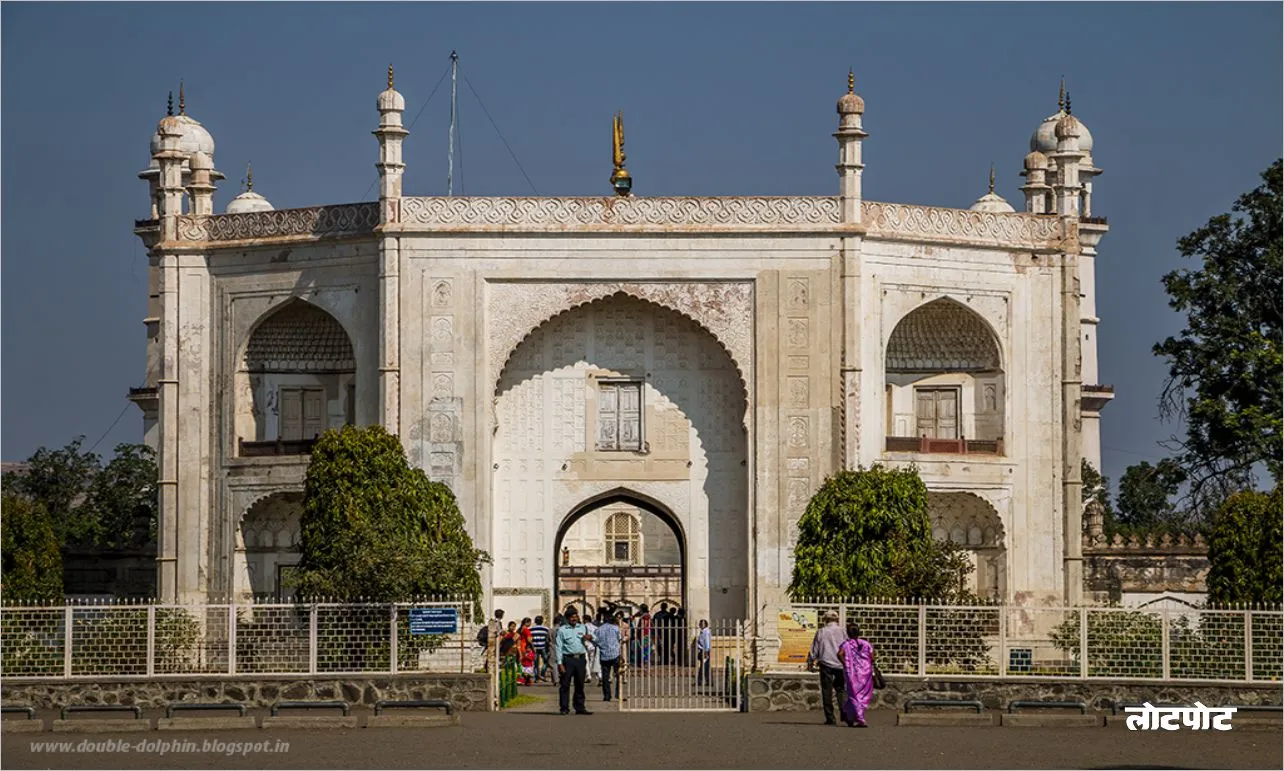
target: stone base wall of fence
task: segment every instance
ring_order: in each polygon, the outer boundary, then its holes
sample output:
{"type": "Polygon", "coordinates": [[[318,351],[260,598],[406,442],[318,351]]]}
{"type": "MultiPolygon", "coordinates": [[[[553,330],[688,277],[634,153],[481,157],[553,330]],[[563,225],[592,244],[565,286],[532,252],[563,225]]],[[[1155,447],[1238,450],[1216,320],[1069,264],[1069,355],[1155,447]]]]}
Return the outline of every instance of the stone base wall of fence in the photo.
{"type": "Polygon", "coordinates": [[[229,702],[243,704],[249,708],[268,708],[280,700],[345,700],[352,704],[372,707],[379,700],[447,699],[460,711],[488,711],[491,676],[482,673],[448,674],[415,673],[400,675],[357,675],[302,677],[243,676],[210,678],[193,677],[111,680],[96,678],[76,678],[61,680],[6,678],[0,686],[0,700],[5,706],[18,705],[46,709],[85,704],[118,704],[160,709],[173,702],[229,702]]]}
{"type": "MultiPolygon", "coordinates": [[[[870,708],[899,709],[911,698],[980,700],[987,709],[1000,710],[1013,700],[1082,701],[1092,709],[1107,710],[1116,702],[1139,703],[1143,702],[1191,704],[1197,700],[1207,705],[1281,705],[1280,684],[1243,685],[1157,682],[1123,682],[1104,680],[1047,682],[992,679],[953,680],[935,677],[930,678],[886,676],[887,688],[875,691],[870,708]]],[[[818,711],[822,709],[818,674],[813,673],[750,674],[747,678],[748,707],[751,712],[784,711],[818,711]]]]}

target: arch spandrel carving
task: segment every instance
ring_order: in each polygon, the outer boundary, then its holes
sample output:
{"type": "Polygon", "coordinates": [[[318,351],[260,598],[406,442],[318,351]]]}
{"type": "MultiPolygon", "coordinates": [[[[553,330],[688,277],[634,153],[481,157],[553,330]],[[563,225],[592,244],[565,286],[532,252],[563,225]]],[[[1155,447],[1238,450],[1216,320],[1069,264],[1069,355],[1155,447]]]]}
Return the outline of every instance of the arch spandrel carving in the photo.
{"type": "Polygon", "coordinates": [[[509,358],[526,338],[550,319],[576,307],[619,294],[647,301],[689,317],[712,334],[730,355],[749,394],[754,364],[753,339],[753,284],[745,282],[650,283],[613,282],[552,284],[521,282],[496,282],[489,285],[487,295],[488,361],[491,380],[497,382],[509,358]]]}

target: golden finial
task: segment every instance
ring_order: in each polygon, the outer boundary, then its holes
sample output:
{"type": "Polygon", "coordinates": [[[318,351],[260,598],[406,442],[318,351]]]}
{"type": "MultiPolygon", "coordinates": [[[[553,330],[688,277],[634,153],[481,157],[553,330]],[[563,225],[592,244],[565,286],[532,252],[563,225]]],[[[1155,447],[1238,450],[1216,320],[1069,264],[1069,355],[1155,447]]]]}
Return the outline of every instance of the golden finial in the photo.
{"type": "Polygon", "coordinates": [[[394,90],[394,69],[392,64],[390,63],[388,67],[388,90],[394,90]]]}
{"type": "Polygon", "coordinates": [[[991,164],[989,176],[989,193],[994,195],[995,189],[995,167],[993,161],[991,164]]]}
{"type": "Polygon", "coordinates": [[[179,101],[179,115],[185,115],[185,106],[184,85],[182,80],[180,80],[179,101]]]}
{"type": "Polygon", "coordinates": [[[1070,93],[1066,91],[1065,106],[1065,111],[1067,115],[1072,114],[1070,93]]]}
{"type": "Polygon", "coordinates": [[[848,94],[854,94],[854,68],[849,68],[848,87],[848,94]]]}
{"type": "Polygon", "coordinates": [[[1059,111],[1064,110],[1066,103],[1066,95],[1064,77],[1062,75],[1058,103],[1058,107],[1059,111]]]}
{"type": "Polygon", "coordinates": [[[625,168],[626,156],[624,152],[624,133],[622,112],[617,112],[613,119],[613,158],[614,170],[609,180],[618,196],[628,196],[631,190],[632,182],[631,176],[625,168]]]}
{"type": "Polygon", "coordinates": [[[247,161],[247,173],[245,182],[246,188],[246,192],[252,191],[253,184],[252,175],[252,163],[247,161]]]}
{"type": "Polygon", "coordinates": [[[168,92],[167,109],[167,116],[173,116],[173,92],[172,90],[168,92]]]}

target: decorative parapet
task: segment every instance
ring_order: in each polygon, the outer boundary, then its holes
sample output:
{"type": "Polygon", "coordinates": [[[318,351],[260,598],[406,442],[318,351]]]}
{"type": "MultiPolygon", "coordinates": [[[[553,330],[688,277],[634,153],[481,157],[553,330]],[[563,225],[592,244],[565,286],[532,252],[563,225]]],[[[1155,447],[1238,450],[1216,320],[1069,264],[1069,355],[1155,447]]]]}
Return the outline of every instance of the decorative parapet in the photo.
{"type": "Polygon", "coordinates": [[[765,197],[604,197],[582,198],[494,197],[413,197],[401,199],[400,221],[407,226],[426,226],[436,229],[465,228],[469,230],[520,229],[576,230],[609,227],[613,229],[642,229],[683,227],[706,228],[770,228],[805,229],[816,226],[835,226],[839,224],[839,198],[820,196],[765,197]]]}
{"type": "Polygon", "coordinates": [[[1055,246],[1061,239],[1061,222],[1058,217],[1016,213],[994,213],[950,208],[932,207],[864,201],[863,206],[863,222],[870,237],[890,239],[940,240],[990,243],[997,242],[1007,245],[1018,245],[1032,247],[1055,246]]]}
{"type": "Polygon", "coordinates": [[[1167,532],[1156,538],[1152,533],[1141,537],[1134,535],[1125,538],[1117,533],[1111,538],[1101,535],[1083,535],[1083,547],[1102,553],[1148,551],[1161,553],[1177,550],[1206,552],[1208,547],[1202,535],[1196,533],[1192,538],[1184,534],[1173,535],[1167,532]]]}
{"type": "Polygon", "coordinates": [[[338,237],[371,233],[379,223],[379,207],[377,203],[358,203],[304,208],[217,215],[180,215],[178,219],[179,240],[185,242],[218,242],[300,237],[338,237]]]}

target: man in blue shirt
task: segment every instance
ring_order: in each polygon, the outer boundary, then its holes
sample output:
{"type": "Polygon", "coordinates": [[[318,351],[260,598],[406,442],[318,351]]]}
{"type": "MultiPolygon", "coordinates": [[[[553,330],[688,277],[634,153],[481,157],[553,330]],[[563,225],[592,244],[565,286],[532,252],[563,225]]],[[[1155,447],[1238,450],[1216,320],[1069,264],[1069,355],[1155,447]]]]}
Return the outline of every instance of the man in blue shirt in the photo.
{"type": "Polygon", "coordinates": [[[535,672],[537,681],[542,680],[551,668],[549,651],[550,643],[550,631],[544,624],[544,619],[543,615],[536,615],[535,624],[531,629],[531,643],[535,653],[535,672]]]}
{"type": "Polygon", "coordinates": [[[702,619],[699,623],[699,630],[695,639],[695,644],[697,655],[697,664],[698,668],[696,684],[712,685],[710,668],[711,650],[711,631],[706,620],[702,619]]]}
{"type": "Polygon", "coordinates": [[[573,703],[576,714],[587,715],[592,713],[587,710],[585,704],[584,686],[587,669],[587,652],[584,641],[591,642],[593,638],[580,621],[578,610],[573,606],[569,606],[565,612],[566,624],[557,628],[555,639],[555,659],[558,665],[559,681],[559,699],[560,713],[564,715],[570,714],[570,687],[574,683],[574,696],[573,703]]]}
{"type": "Polygon", "coordinates": [[[601,671],[601,683],[605,702],[611,702],[614,696],[618,696],[618,682],[615,686],[613,695],[612,683],[613,679],[618,679],[621,651],[621,645],[622,637],[617,618],[609,613],[604,613],[595,637],[599,652],[601,671]]]}

